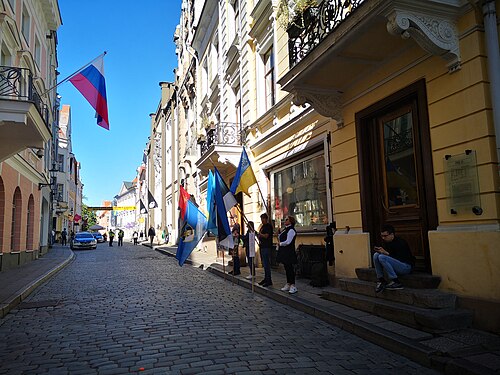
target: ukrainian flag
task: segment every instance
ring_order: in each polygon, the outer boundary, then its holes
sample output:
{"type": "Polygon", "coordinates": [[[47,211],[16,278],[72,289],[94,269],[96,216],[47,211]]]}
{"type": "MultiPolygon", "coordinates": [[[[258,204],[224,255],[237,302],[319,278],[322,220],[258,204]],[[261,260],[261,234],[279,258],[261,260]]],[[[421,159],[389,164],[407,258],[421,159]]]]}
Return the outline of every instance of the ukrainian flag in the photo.
{"type": "Polygon", "coordinates": [[[231,185],[230,191],[234,194],[236,194],[241,191],[245,193],[248,197],[250,195],[248,190],[251,186],[257,182],[255,175],[253,171],[247,154],[245,148],[243,148],[238,168],[234,179],[231,185]]]}

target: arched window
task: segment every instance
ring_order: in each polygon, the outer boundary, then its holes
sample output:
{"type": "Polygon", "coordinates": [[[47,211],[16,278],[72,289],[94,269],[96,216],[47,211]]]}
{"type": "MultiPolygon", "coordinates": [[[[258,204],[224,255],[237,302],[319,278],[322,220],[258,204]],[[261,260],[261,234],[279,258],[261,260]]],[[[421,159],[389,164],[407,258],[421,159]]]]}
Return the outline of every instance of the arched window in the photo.
{"type": "Polygon", "coordinates": [[[34,230],[34,199],[32,194],[31,194],[28,201],[27,222],[26,243],[26,249],[29,250],[33,250],[34,230]]]}
{"type": "Polygon", "coordinates": [[[13,197],[12,214],[11,239],[11,251],[20,251],[21,247],[20,245],[21,233],[21,225],[22,203],[22,194],[18,186],[15,190],[13,197]]]}

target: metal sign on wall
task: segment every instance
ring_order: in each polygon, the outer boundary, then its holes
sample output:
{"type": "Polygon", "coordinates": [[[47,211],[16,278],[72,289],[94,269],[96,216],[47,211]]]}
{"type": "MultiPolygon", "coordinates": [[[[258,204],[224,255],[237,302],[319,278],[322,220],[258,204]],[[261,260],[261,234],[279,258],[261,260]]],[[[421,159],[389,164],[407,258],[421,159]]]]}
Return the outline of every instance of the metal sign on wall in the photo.
{"type": "Polygon", "coordinates": [[[479,191],[479,183],[477,167],[476,152],[471,150],[466,150],[465,153],[456,155],[446,155],[444,161],[445,182],[446,186],[448,207],[451,214],[466,213],[472,212],[477,215],[482,215],[479,191]]]}

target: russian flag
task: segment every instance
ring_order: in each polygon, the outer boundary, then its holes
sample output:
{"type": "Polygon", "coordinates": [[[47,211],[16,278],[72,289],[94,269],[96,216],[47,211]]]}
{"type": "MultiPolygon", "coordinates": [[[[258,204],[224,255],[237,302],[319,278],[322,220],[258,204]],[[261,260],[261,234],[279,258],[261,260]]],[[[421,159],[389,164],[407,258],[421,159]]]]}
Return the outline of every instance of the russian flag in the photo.
{"type": "Polygon", "coordinates": [[[97,124],[105,129],[109,130],[108,113],[104,72],[103,56],[100,56],[89,65],[80,71],[71,78],[70,81],[80,92],[87,100],[96,111],[97,119],[97,124]]]}

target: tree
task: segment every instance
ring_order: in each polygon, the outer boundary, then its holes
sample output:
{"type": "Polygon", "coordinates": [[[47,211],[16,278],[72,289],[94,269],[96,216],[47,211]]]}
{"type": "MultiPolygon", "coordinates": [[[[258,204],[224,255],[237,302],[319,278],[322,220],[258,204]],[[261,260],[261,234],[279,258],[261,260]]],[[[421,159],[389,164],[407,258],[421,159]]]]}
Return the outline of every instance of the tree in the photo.
{"type": "Polygon", "coordinates": [[[82,229],[83,231],[87,230],[90,226],[97,224],[97,217],[95,211],[89,209],[87,205],[83,204],[82,205],[82,220],[83,218],[82,229]]]}

